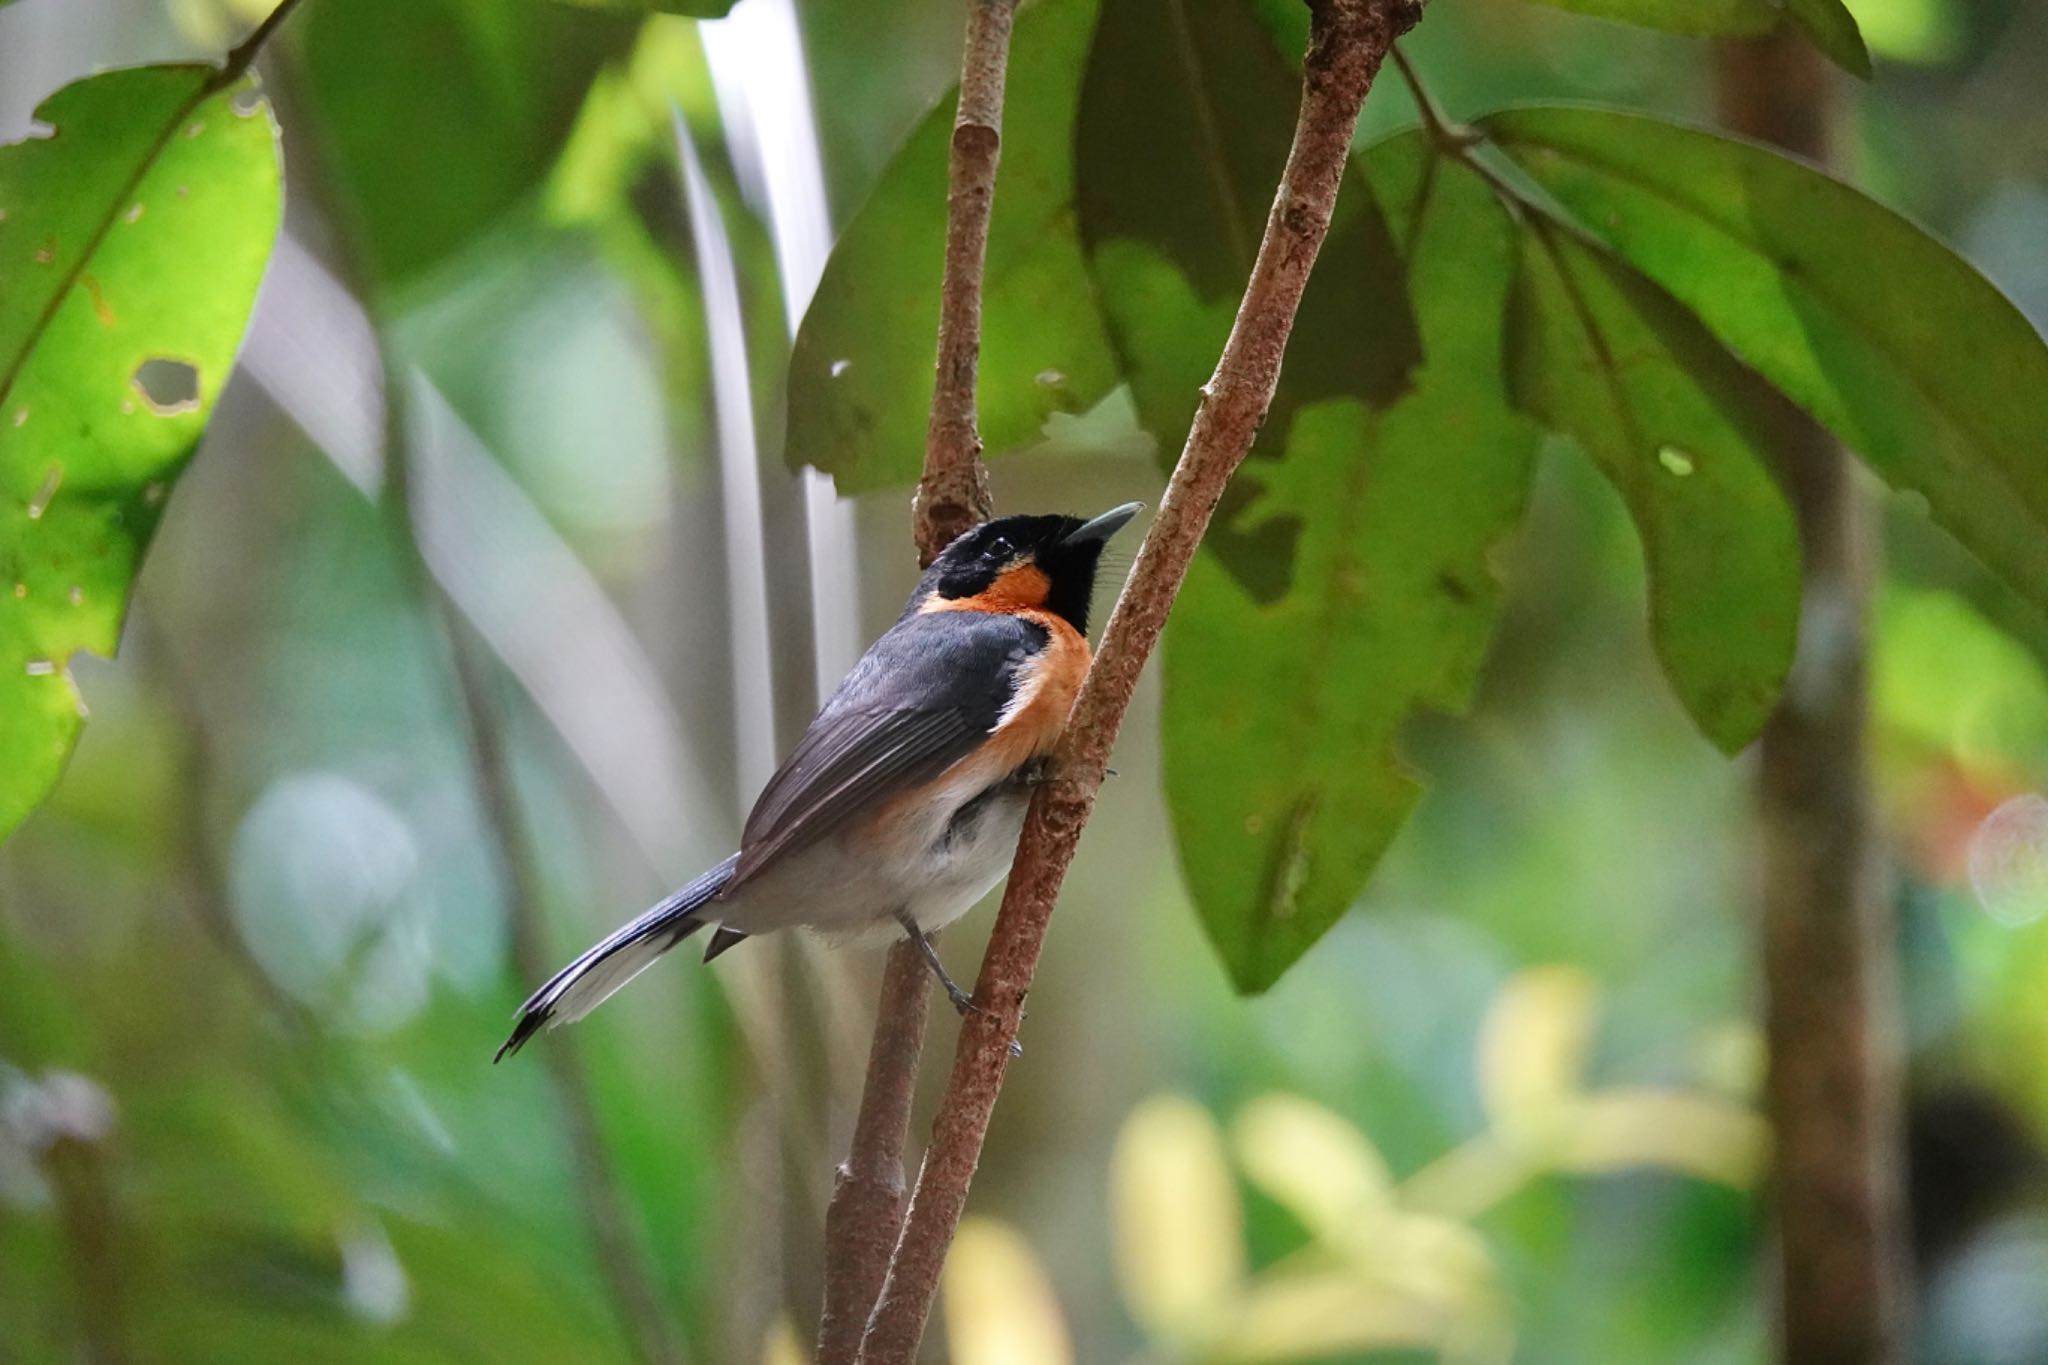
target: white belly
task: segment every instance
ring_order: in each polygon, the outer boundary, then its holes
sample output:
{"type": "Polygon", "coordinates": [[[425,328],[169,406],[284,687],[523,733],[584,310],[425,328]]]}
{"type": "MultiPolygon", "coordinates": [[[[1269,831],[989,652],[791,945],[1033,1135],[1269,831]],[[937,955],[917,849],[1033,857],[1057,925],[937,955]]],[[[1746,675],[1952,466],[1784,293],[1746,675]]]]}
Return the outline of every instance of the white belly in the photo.
{"type": "Polygon", "coordinates": [[[1009,782],[992,790],[962,781],[957,790],[942,790],[922,805],[889,848],[863,838],[858,853],[849,848],[846,834],[834,835],[761,871],[734,893],[707,906],[704,916],[751,935],[801,925],[838,938],[896,925],[900,915],[908,914],[924,932],[935,930],[957,919],[988,893],[1009,870],[1028,803],[1029,786],[1009,782]]]}

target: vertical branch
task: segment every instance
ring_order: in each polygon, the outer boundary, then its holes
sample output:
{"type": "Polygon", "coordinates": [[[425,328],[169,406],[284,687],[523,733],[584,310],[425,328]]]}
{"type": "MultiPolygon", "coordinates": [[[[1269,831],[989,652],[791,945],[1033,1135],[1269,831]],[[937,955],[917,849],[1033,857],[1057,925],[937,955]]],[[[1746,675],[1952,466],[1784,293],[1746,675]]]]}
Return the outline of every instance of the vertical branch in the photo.
{"type": "Polygon", "coordinates": [[[968,22],[959,99],[949,158],[948,230],[942,287],[935,386],[923,474],[914,500],[915,534],[921,564],[929,564],[951,539],[991,515],[992,504],[981,452],[975,401],[980,345],[984,267],[998,162],[1005,73],[1016,0],[975,0],[968,22]]]}
{"type": "Polygon", "coordinates": [[[927,970],[914,946],[906,941],[891,946],[882,976],[873,1041],[857,1120],[846,1162],[838,1168],[824,1224],[827,1255],[825,1295],[816,1354],[817,1365],[851,1365],[858,1355],[861,1335],[884,1282],[902,1222],[906,1190],[903,1161],[928,1010],[929,986],[927,970]]]}
{"type": "MultiPolygon", "coordinates": [[[[1803,1365],[1886,1365],[1906,1359],[1907,1269],[1904,1230],[1900,1060],[1897,1054],[1895,935],[1872,828],[1866,754],[1868,611],[1877,562],[1872,510],[1855,485],[1852,462],[1819,427],[1804,422],[1790,437],[1787,477],[1805,553],[1799,650],[1784,698],[1762,736],[1758,794],[1763,882],[1760,909],[1768,1066],[1767,1105],[1775,1133],[1772,1199],[1779,1266],[1778,1359],[1803,1365]]],[[[1818,161],[1828,155],[1829,69],[1809,42],[1785,26],[1766,40],[1723,46],[1716,67],[1722,120],[1732,129],[1818,161]]]]}
{"type": "MultiPolygon", "coordinates": [[[[956,120],[949,155],[948,221],[934,385],[924,470],[913,504],[914,536],[921,566],[927,566],[954,537],[993,514],[978,428],[976,404],[984,266],[1000,152],[1000,131],[1008,53],[1016,0],[975,0],[967,25],[956,120]]],[[[868,1069],[848,1160],[839,1167],[826,1219],[826,1288],[816,1356],[820,1365],[854,1365],[862,1335],[883,1289],[904,1217],[906,1190],[903,1162],[929,1001],[929,980],[916,948],[906,940],[891,947],[882,978],[868,1069]]]]}
{"type": "Polygon", "coordinates": [[[916,1352],[936,1294],[940,1271],[966,1200],[1058,892],[1094,803],[1110,750],[1139,678],[1226,484],[1246,455],[1272,401],[1287,342],[1311,268],[1327,232],[1362,104],[1389,48],[1421,15],[1415,0],[1310,0],[1312,18],[1301,103],[1293,143],[1239,311],[1153,525],[1104,633],[1103,642],[1051,764],[1052,778],[1036,791],[974,996],[980,1008],[967,1017],[908,1217],[859,1358],[863,1365],[908,1365],[916,1352]]]}

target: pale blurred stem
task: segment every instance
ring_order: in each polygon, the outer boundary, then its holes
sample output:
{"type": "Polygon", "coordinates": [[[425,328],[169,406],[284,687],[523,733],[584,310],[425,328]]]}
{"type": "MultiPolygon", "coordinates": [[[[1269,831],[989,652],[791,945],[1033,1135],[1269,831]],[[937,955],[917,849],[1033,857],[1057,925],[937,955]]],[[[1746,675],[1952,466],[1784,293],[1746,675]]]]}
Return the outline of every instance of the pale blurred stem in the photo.
{"type": "Polygon", "coordinates": [[[119,1226],[108,1187],[103,1148],[96,1141],[67,1135],[58,1137],[42,1155],[41,1164],[53,1190],[64,1237],[66,1259],[81,1330],[84,1365],[127,1365],[136,1358],[131,1354],[126,1288],[114,1235],[119,1226]]]}
{"type": "Polygon", "coordinates": [[[940,1272],[966,1201],[1058,893],[1092,809],[1120,723],[1219,499],[1250,448],[1271,404],[1296,312],[1332,216],[1360,110],[1391,43],[1421,16],[1413,0],[1311,0],[1311,26],[1298,119],[1288,159],[1231,333],[1208,384],[1158,514],[1104,632],[1102,644],[1051,763],[1051,778],[1036,790],[974,995],[979,1008],[963,1022],[953,1067],[904,1228],[859,1358],[863,1365],[909,1365],[917,1350],[937,1292],[940,1272]]]}
{"type": "MultiPolygon", "coordinates": [[[[552,968],[544,937],[542,879],[520,816],[503,729],[493,702],[485,660],[454,607],[428,571],[411,509],[411,454],[404,414],[406,376],[388,364],[385,377],[386,441],[385,511],[393,521],[408,573],[430,622],[446,648],[454,687],[453,698],[465,736],[475,797],[508,900],[514,966],[523,982],[543,980],[552,968]]],[[[597,1264],[639,1365],[682,1365],[687,1354],[655,1288],[655,1277],[634,1237],[626,1204],[608,1155],[581,1056],[570,1039],[540,1050],[555,1090],[572,1169],[597,1264]]]]}
{"type": "Polygon", "coordinates": [[[130,630],[143,635],[145,668],[159,693],[175,712],[183,741],[177,771],[174,835],[190,884],[192,914],[221,955],[242,976],[268,1011],[300,1040],[319,1040],[324,1033],[317,1015],[278,985],[257,959],[231,914],[228,877],[206,828],[206,814],[216,782],[213,745],[198,692],[189,674],[180,666],[168,634],[160,628],[155,610],[132,612],[130,630]]]}
{"type": "MultiPolygon", "coordinates": [[[[1866,750],[1868,617],[1876,563],[1874,512],[1857,487],[1850,458],[1818,427],[1804,422],[1790,436],[1786,478],[1800,526],[1804,553],[1804,601],[1798,654],[1784,697],[1762,736],[1758,782],[1762,885],[1760,904],[1768,1078],[1766,1103],[1774,1134],[1771,1192],[1779,1268],[1778,1359],[1803,1365],[1886,1365],[1906,1359],[1910,1276],[1905,1240],[1896,940],[1872,819],[1866,750]]],[[[1819,162],[1828,155],[1832,75],[1818,52],[1788,25],[1764,40],[1722,45],[1715,68],[1721,116],[1729,128],[1819,162]]]]}
{"type": "MultiPolygon", "coordinates": [[[[1008,53],[1016,0],[976,0],[968,14],[955,125],[950,144],[947,225],[934,386],[923,472],[913,503],[913,534],[921,568],[928,565],[952,538],[992,515],[993,504],[981,454],[976,405],[984,268],[1001,144],[1000,132],[1008,53]]],[[[883,1288],[903,1221],[906,1190],[904,1159],[931,990],[928,973],[915,946],[905,939],[890,948],[882,977],[868,1068],[848,1159],[838,1169],[826,1217],[825,1292],[816,1352],[817,1365],[851,1365],[859,1356],[862,1337],[883,1288]]]]}

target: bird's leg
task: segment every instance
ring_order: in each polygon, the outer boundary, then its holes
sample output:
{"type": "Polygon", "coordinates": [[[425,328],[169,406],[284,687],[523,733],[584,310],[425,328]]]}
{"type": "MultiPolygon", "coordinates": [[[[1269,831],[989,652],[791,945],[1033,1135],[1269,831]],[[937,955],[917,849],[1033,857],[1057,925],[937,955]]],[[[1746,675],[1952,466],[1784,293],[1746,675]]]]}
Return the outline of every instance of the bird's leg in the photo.
{"type": "MultiPolygon", "coordinates": [[[[907,936],[917,947],[925,962],[940,983],[952,1005],[963,1018],[971,1012],[981,1010],[970,993],[959,986],[946,970],[929,936],[906,911],[898,911],[897,918],[907,936]]],[[[1021,1044],[1013,1038],[1008,1046],[1012,1057],[1022,1056],[1021,1044]]]]}
{"type": "Polygon", "coordinates": [[[906,934],[917,947],[924,960],[941,985],[957,1012],[964,1016],[976,1008],[971,994],[959,986],[951,977],[942,963],[930,938],[905,911],[899,911],[897,917],[906,934]]]}

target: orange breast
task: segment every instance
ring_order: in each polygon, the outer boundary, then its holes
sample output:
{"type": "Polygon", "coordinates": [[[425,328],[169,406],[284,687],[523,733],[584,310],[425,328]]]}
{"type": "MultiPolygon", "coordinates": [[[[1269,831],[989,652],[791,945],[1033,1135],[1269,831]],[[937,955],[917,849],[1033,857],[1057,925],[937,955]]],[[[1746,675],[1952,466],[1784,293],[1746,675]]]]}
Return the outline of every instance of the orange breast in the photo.
{"type": "Polygon", "coordinates": [[[1061,733],[1092,659],[1089,643],[1069,622],[1049,612],[1025,610],[1015,613],[1048,631],[1049,643],[1022,671],[1017,696],[982,749],[992,770],[1008,772],[1051,749],[1061,733]]]}

